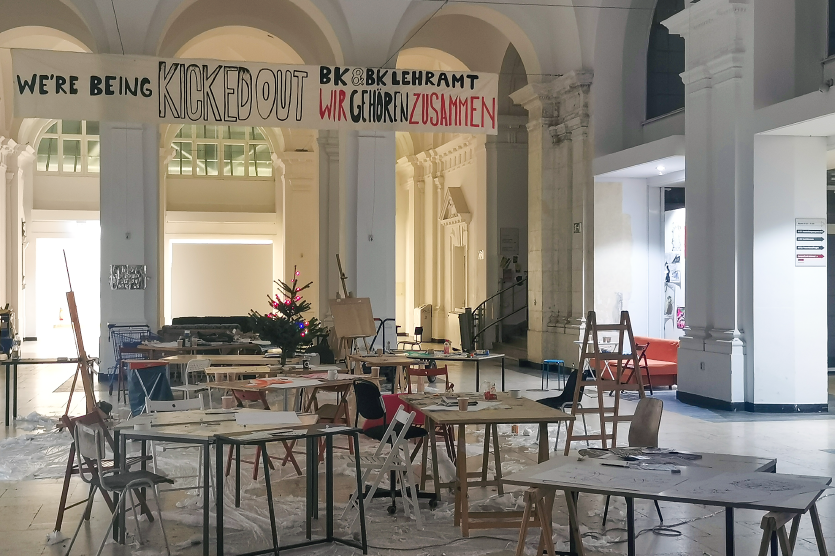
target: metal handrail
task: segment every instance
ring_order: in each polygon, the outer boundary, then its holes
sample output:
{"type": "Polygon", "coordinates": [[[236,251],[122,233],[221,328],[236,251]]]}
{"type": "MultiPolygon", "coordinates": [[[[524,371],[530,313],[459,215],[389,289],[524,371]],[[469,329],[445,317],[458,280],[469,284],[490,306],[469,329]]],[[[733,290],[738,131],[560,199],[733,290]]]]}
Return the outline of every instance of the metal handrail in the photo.
{"type": "MultiPolygon", "coordinates": [[[[478,305],[473,313],[477,316],[480,325],[483,325],[485,309],[488,303],[507,292],[513,290],[514,295],[515,293],[515,288],[525,286],[527,281],[527,276],[524,276],[521,280],[505,288],[494,294],[478,305]]],[[[515,296],[512,296],[512,310],[507,314],[503,314],[491,323],[483,327],[473,335],[473,342],[492,327],[497,325],[506,319],[522,310],[527,308],[527,296],[524,304],[517,308],[515,306],[515,296]]],[[[500,311],[503,310],[503,306],[500,306],[500,311]]]]}

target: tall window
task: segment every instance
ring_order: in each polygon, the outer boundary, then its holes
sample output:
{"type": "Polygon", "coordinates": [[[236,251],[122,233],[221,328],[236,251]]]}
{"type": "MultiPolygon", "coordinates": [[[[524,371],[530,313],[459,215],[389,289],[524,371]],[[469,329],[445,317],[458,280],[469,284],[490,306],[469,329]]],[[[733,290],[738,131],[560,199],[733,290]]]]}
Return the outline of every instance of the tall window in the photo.
{"type": "Polygon", "coordinates": [[[252,127],[185,125],[177,133],[172,143],[175,153],[168,166],[168,175],[219,176],[229,176],[255,178],[272,176],[273,169],[269,144],[260,128],[252,127]]]}
{"type": "Polygon", "coordinates": [[[684,0],[657,0],[650,33],[647,60],[647,120],[684,108],[685,90],[680,75],[685,70],[685,50],[684,39],[677,35],[671,35],[666,27],[660,23],[684,9],[684,0]]]}
{"type": "Polygon", "coordinates": [[[86,121],[64,120],[53,123],[41,137],[37,146],[37,172],[52,173],[100,173],[100,154],[99,123],[95,121],[86,121]]]}
{"type": "Polygon", "coordinates": [[[828,5],[828,55],[831,56],[835,55],[835,0],[829,0],[828,5]]]}

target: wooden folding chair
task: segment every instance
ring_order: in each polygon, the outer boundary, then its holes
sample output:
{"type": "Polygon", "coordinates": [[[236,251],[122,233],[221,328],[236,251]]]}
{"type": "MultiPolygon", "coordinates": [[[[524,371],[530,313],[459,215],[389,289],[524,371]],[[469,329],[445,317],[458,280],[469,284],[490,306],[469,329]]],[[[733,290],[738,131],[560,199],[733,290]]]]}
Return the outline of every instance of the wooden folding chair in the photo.
{"type": "MultiPolygon", "coordinates": [[[[445,391],[450,393],[454,388],[454,384],[449,381],[449,375],[447,365],[442,367],[432,368],[410,367],[406,368],[407,386],[408,394],[412,393],[411,377],[443,377],[445,382],[445,391]]],[[[455,434],[453,425],[436,425],[435,430],[435,434],[441,436],[444,441],[447,453],[451,461],[455,464],[456,458],[455,434]]],[[[416,426],[424,426],[424,419],[423,415],[419,413],[414,424],[416,426]]],[[[424,451],[428,448],[424,445],[424,451]]]]}
{"type": "MultiPolygon", "coordinates": [[[[636,348],[638,352],[638,360],[639,372],[646,371],[647,383],[650,395],[653,395],[653,391],[651,381],[651,376],[647,361],[647,356],[646,354],[649,347],[649,343],[645,344],[636,344],[636,348]]],[[[633,378],[635,371],[632,359],[626,361],[623,367],[622,383],[627,384],[633,378]],[[629,371],[628,375],[625,373],[629,371]]]]}
{"type": "MultiPolygon", "coordinates": [[[[68,493],[71,479],[73,475],[77,475],[83,470],[78,467],[75,444],[73,443],[70,448],[56,521],[55,530],[60,532],[65,511],[79,505],[88,503],[88,499],[67,506],[68,493]]],[[[103,432],[105,440],[115,454],[115,445],[111,434],[107,428],[100,410],[96,410],[83,416],[72,418],[65,415],[60,420],[61,424],[66,428],[70,434],[74,436],[76,424],[100,427],[103,432]]],[[[138,456],[125,458],[127,469],[143,461],[152,461],[152,455],[138,456]]],[[[84,459],[84,465],[83,472],[97,474],[97,466],[95,461],[84,459]]],[[[154,520],[144,498],[140,498],[140,504],[142,508],[142,512],[148,516],[149,522],[154,520]]],[[[111,512],[116,508],[114,502],[106,491],[102,491],[103,497],[111,512]]],[[[102,469],[111,469],[117,464],[111,459],[101,461],[102,469]]],[[[85,517],[86,521],[90,519],[90,514],[87,510],[85,517]]],[[[91,486],[90,493],[94,492],[91,486]]]]}

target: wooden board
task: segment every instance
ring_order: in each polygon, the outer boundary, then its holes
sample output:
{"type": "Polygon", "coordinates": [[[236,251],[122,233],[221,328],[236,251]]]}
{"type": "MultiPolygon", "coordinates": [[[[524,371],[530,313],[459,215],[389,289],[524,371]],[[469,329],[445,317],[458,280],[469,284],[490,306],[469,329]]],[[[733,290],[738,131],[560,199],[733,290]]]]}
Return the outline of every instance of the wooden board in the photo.
{"type": "MultiPolygon", "coordinates": [[[[562,411],[551,408],[532,400],[525,398],[513,398],[508,394],[498,393],[498,401],[504,406],[509,406],[509,409],[483,409],[479,411],[469,411],[463,412],[456,410],[424,411],[425,415],[438,424],[446,425],[509,424],[528,424],[568,422],[572,421],[574,417],[562,411]]],[[[442,396],[431,394],[411,394],[401,396],[401,399],[416,409],[440,403],[442,396]]],[[[478,395],[467,396],[474,400],[478,395]]],[[[484,399],[482,394],[478,399],[484,399]]]]}
{"type": "Polygon", "coordinates": [[[342,298],[330,300],[330,308],[333,316],[336,335],[340,338],[357,338],[374,336],[376,332],[370,298],[342,298]]]}

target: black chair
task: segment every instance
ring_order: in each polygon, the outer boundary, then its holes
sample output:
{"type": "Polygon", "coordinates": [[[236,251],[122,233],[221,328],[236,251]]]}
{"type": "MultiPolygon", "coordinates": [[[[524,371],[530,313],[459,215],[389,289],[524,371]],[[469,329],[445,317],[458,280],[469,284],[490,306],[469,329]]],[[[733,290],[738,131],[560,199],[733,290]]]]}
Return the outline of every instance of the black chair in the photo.
{"type": "MultiPolygon", "coordinates": [[[[384,399],[377,384],[371,381],[360,379],[353,383],[357,409],[355,420],[355,428],[360,415],[366,420],[376,420],[383,419],[383,424],[367,428],[362,431],[363,435],[380,442],[383,438],[388,427],[388,421],[384,399]]],[[[388,508],[388,512],[393,515],[396,511],[395,498],[402,495],[400,491],[396,489],[396,474],[392,472],[390,478],[390,488],[388,492],[379,490],[375,493],[373,498],[390,497],[392,503],[388,508]]],[[[423,442],[427,442],[428,432],[424,427],[410,426],[406,435],[407,440],[419,439],[423,442]]],[[[434,493],[428,493],[418,492],[418,499],[430,499],[430,508],[434,508],[438,504],[434,493]]],[[[402,427],[398,424],[395,429],[397,435],[401,433],[402,427]]],[[[355,456],[359,458],[359,447],[355,456]]],[[[366,484],[366,493],[370,487],[366,484]]]]}
{"type": "MultiPolygon", "coordinates": [[[[571,371],[565,384],[564,390],[558,396],[541,399],[538,402],[549,407],[563,411],[569,408],[573,405],[574,397],[579,371],[575,369],[571,371]]],[[[558,450],[558,442],[561,429],[561,422],[559,422],[556,440],[555,439],[554,451],[558,450]]],[[[588,436],[585,417],[585,413],[581,413],[585,435],[588,436]]],[[[580,399],[582,399],[584,387],[580,388],[580,399]]],[[[578,408],[582,408],[582,404],[578,401],[578,408]]],[[[586,440],[588,447],[590,441],[586,440]]]]}

